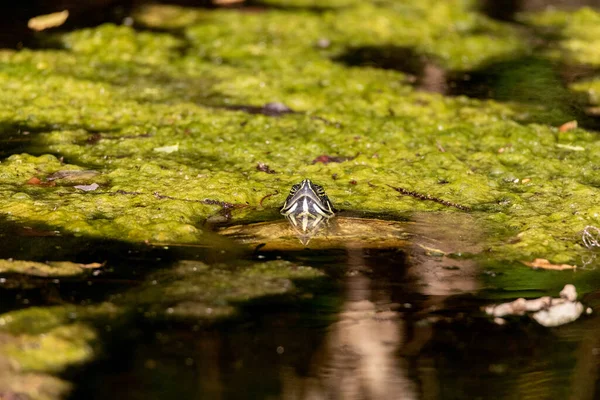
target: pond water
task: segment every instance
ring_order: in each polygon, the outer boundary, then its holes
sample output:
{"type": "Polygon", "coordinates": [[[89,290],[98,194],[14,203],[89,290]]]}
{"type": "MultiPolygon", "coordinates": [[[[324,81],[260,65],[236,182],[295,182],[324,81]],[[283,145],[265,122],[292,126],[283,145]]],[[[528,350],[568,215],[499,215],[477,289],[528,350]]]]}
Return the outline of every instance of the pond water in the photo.
{"type": "MultiPolygon", "coordinates": [[[[77,304],[83,309],[108,301],[118,304],[137,303],[136,309],[107,324],[101,319],[91,322],[100,328],[100,355],[96,360],[67,370],[62,376],[76,383],[70,399],[165,399],[172,398],[207,399],[259,398],[308,399],[466,399],[559,398],[594,399],[597,392],[600,318],[596,313],[582,317],[579,321],[556,328],[544,328],[526,316],[510,318],[500,326],[482,312],[483,306],[522,296],[556,295],[563,283],[581,281],[592,287],[600,285],[600,275],[594,271],[532,271],[524,265],[507,265],[481,257],[481,231],[469,216],[423,213],[398,221],[366,219],[342,215],[340,224],[386,224],[403,244],[384,248],[365,242],[362,248],[353,237],[327,236],[313,238],[316,248],[278,249],[285,240],[276,239],[249,252],[240,247],[132,246],[116,242],[96,242],[85,239],[30,235],[31,248],[23,248],[18,236],[8,239],[1,255],[28,253],[37,248],[38,258],[72,259],[83,263],[103,258],[111,268],[84,278],[27,278],[6,274],[1,291],[3,312],[33,306],[77,304]],[[291,292],[258,296],[234,305],[236,312],[215,320],[184,312],[177,318],[169,318],[169,306],[177,308],[177,301],[196,301],[195,295],[169,299],[174,282],[190,278],[177,273],[180,263],[228,264],[241,259],[261,263],[283,259],[325,272],[316,278],[292,279],[295,289],[291,292]],[[157,287],[159,299],[145,301],[149,287],[157,287]],[[161,311],[153,313],[153,301],[161,311]]],[[[267,229],[282,229],[278,221],[234,228],[235,239],[248,245],[267,229]]],[[[594,308],[600,305],[600,291],[585,294],[583,303],[594,308]]]]}

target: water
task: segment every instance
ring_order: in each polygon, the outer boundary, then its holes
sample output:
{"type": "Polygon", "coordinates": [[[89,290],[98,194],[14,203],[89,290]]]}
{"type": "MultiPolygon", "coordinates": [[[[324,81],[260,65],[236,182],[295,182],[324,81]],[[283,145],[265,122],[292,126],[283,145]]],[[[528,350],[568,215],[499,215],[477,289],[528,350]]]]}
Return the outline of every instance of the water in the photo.
{"type": "MultiPolygon", "coordinates": [[[[248,252],[208,248],[131,246],[122,243],[47,236],[34,237],[41,259],[60,240],[62,251],[53,256],[58,259],[65,257],[87,263],[102,254],[112,268],[97,276],[64,279],[26,278],[7,275],[2,291],[2,311],[39,305],[68,304],[94,305],[106,300],[114,301],[147,285],[157,271],[168,271],[180,260],[202,260],[209,263],[227,263],[229,257],[259,262],[283,258],[325,271],[325,278],[297,281],[295,294],[270,295],[239,302],[237,314],[211,323],[201,318],[168,319],[147,317],[146,313],[131,314],[100,334],[102,351],[97,359],[82,366],[74,366],[62,375],[77,384],[70,399],[209,399],[466,399],[560,398],[593,399],[598,388],[597,372],[600,343],[596,334],[600,321],[595,313],[569,325],[551,329],[542,327],[526,317],[510,319],[506,325],[497,325],[481,311],[482,306],[527,293],[529,297],[551,293],[574,275],[542,271],[531,272],[545,277],[532,283],[496,274],[493,264],[475,257],[444,257],[440,252],[477,254],[481,249],[481,233],[469,217],[422,214],[402,223],[410,239],[404,247],[387,248],[349,247],[309,250],[279,251],[275,249],[248,252]]],[[[600,291],[585,295],[584,303],[595,308],[600,302],[600,291]]],[[[589,284],[598,288],[600,277],[593,271],[582,272],[589,284]]],[[[8,241],[5,252],[19,253],[17,236],[14,242],[8,241]]],[[[167,272],[163,280],[178,280],[174,273],[167,272]]],[[[516,272],[502,265],[508,276],[516,272]]],[[[529,270],[520,265],[516,274],[529,270]]]]}

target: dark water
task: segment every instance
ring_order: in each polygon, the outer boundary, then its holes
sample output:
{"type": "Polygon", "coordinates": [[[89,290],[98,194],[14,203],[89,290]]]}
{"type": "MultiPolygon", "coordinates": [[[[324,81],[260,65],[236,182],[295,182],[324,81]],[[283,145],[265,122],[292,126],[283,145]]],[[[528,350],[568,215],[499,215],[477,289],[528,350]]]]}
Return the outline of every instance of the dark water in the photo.
{"type": "MultiPolygon", "coordinates": [[[[127,331],[129,339],[114,342],[106,359],[91,366],[78,377],[79,387],[73,399],[108,398],[131,399],[207,398],[222,399],[270,398],[297,399],[329,398],[360,399],[454,399],[497,398],[501,399],[596,398],[598,357],[600,342],[597,335],[600,319],[593,316],[563,327],[551,329],[541,327],[526,318],[499,327],[481,314],[480,307],[490,302],[489,297],[504,294],[496,290],[479,291],[450,289],[452,295],[440,287],[433,290],[413,274],[405,253],[395,250],[361,251],[352,250],[345,255],[297,254],[303,261],[331,272],[331,281],[311,290],[315,297],[296,303],[271,301],[244,306],[243,317],[208,328],[200,328],[196,325],[154,324],[139,320],[135,331],[127,331]]],[[[598,294],[591,294],[585,297],[586,304],[598,304],[598,294]]],[[[465,280],[460,284],[473,287],[481,283],[465,280]]]]}
{"type": "MultiPolygon", "coordinates": [[[[322,270],[327,277],[313,281],[295,282],[302,296],[268,296],[239,304],[237,316],[209,324],[192,320],[168,321],[135,315],[114,330],[103,333],[101,357],[87,365],[73,367],[62,375],[76,384],[70,399],[435,399],[593,399],[598,397],[600,340],[597,334],[600,320],[596,313],[559,328],[543,328],[527,317],[510,319],[506,325],[497,325],[482,313],[481,307],[505,299],[556,294],[565,283],[574,282],[581,288],[599,287],[600,275],[594,271],[569,272],[531,271],[523,266],[504,265],[473,256],[455,258],[432,255],[431,249],[475,251],[481,247],[470,221],[415,217],[407,228],[413,239],[406,247],[377,249],[358,248],[230,253],[257,262],[283,258],[322,270]]],[[[44,259],[60,240],[62,251],[56,251],[52,257],[88,262],[103,255],[112,267],[101,275],[78,279],[18,278],[28,281],[31,286],[15,285],[17,276],[7,276],[1,290],[2,311],[46,304],[95,304],[143,285],[151,272],[181,260],[201,260],[208,263],[227,262],[229,255],[220,249],[175,247],[130,246],[122,243],[73,238],[38,237],[24,241],[22,237],[12,235],[0,256],[33,251],[22,243],[36,247],[39,259],[44,259]]],[[[600,306],[600,291],[590,291],[582,298],[586,306],[600,306]]]]}

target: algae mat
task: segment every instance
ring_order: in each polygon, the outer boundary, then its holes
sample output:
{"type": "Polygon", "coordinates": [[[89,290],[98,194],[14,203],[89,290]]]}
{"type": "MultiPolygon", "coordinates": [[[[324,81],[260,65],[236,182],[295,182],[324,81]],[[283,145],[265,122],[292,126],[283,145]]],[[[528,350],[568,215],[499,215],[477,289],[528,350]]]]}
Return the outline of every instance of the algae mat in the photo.
{"type": "Polygon", "coordinates": [[[581,229],[598,221],[596,168],[599,148],[596,134],[582,128],[560,132],[555,126],[582,116],[573,101],[581,98],[582,82],[570,89],[561,83],[559,66],[566,64],[594,65],[596,58],[583,52],[571,55],[589,26],[596,26],[597,14],[590,10],[569,14],[523,16],[531,41],[521,39],[523,32],[512,24],[497,22],[480,13],[471,1],[363,2],[347,0],[316,6],[309,1],[263,3],[258,10],[205,10],[155,6],[138,9],[132,26],[110,24],[42,37],[52,48],[0,52],[0,87],[3,93],[0,124],[4,160],[0,166],[2,213],[14,222],[43,225],[63,233],[134,241],[195,242],[205,240],[203,222],[227,205],[234,220],[242,220],[258,208],[280,206],[290,185],[307,176],[323,185],[339,209],[393,213],[440,210],[444,206],[398,195],[388,185],[431,195],[469,208],[498,236],[515,239],[508,246],[491,246],[509,259],[548,258],[555,262],[579,263],[581,229]],[[502,102],[419,91],[413,82],[425,79],[432,68],[444,77],[465,76],[505,63],[513,67],[498,70],[491,88],[502,102]],[[560,32],[565,38],[558,47],[530,45],[548,32],[560,32]],[[414,67],[398,60],[407,55],[419,61],[414,67]]]}

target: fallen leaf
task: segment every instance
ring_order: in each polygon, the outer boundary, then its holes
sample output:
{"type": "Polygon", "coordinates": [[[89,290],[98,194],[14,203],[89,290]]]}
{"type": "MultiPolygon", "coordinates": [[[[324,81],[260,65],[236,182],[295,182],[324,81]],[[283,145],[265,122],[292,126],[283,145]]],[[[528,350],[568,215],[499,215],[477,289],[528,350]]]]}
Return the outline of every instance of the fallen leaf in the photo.
{"type": "Polygon", "coordinates": [[[84,264],[80,264],[80,267],[86,269],[94,269],[103,267],[106,263],[107,262],[102,263],[94,262],[95,263],[84,264]]]}
{"type": "Polygon", "coordinates": [[[52,187],[56,185],[56,183],[54,182],[45,182],[36,177],[32,177],[27,181],[26,182],[27,185],[31,185],[48,187],[52,187]]]}
{"type": "Polygon", "coordinates": [[[578,267],[574,265],[562,264],[552,264],[549,260],[541,258],[537,258],[531,262],[520,261],[524,264],[530,267],[534,268],[538,268],[550,270],[562,270],[575,269],[578,267]]]}
{"type": "Polygon", "coordinates": [[[42,182],[39,178],[35,177],[31,177],[26,183],[26,184],[31,185],[40,185],[42,182]]]}
{"type": "Polygon", "coordinates": [[[93,191],[97,189],[98,189],[99,185],[97,183],[93,183],[89,185],[78,185],[74,186],[74,188],[85,191],[93,191]]]}
{"type": "Polygon", "coordinates": [[[578,124],[576,120],[572,120],[563,124],[559,127],[559,131],[562,132],[564,132],[575,129],[578,127],[578,124]]]}
{"type": "Polygon", "coordinates": [[[30,19],[27,24],[29,28],[35,31],[42,31],[51,28],[58,27],[64,24],[67,19],[69,15],[69,10],[64,10],[64,11],[52,13],[50,14],[37,16],[30,19]]]}
{"type": "Polygon", "coordinates": [[[168,153],[177,152],[179,149],[179,144],[174,144],[176,145],[172,145],[154,148],[153,150],[156,152],[168,153]]]}

